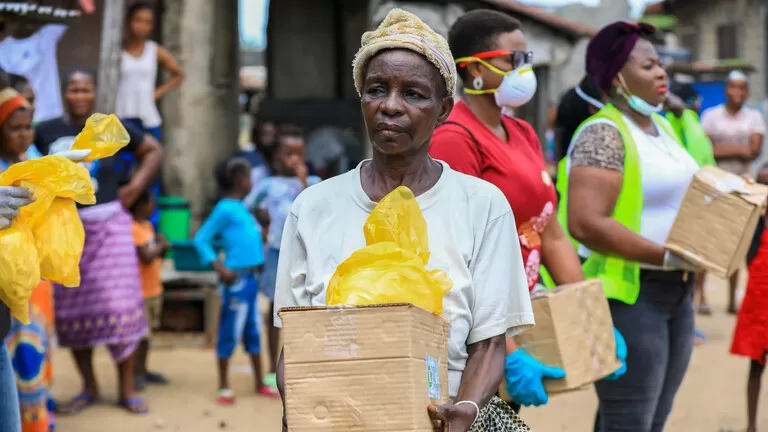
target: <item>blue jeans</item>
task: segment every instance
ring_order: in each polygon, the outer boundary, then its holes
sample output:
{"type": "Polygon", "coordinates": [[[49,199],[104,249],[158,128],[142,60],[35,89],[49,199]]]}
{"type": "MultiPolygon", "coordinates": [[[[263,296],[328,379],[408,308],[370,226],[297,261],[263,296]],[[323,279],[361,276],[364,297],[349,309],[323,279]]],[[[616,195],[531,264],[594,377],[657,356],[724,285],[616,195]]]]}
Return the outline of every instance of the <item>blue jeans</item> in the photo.
{"type": "Polygon", "coordinates": [[[8,349],[3,340],[0,340],[0,431],[5,432],[21,432],[21,417],[15,375],[12,365],[8,349]]]}
{"type": "Polygon", "coordinates": [[[628,349],[626,374],[616,381],[599,381],[595,385],[599,401],[599,409],[595,427],[595,432],[662,432],[668,416],[672,408],[675,396],[682,382],[689,364],[694,343],[693,275],[685,282],[682,272],[643,271],[641,273],[640,292],[637,302],[632,306],[616,300],[609,301],[615,327],[620,331],[626,340],[628,349]]]}
{"type": "Polygon", "coordinates": [[[258,280],[252,272],[241,272],[237,281],[231,285],[226,286],[222,284],[220,288],[221,300],[221,310],[216,350],[218,359],[229,359],[233,354],[238,342],[242,340],[246,352],[251,355],[260,354],[260,315],[258,307],[258,280]]]}

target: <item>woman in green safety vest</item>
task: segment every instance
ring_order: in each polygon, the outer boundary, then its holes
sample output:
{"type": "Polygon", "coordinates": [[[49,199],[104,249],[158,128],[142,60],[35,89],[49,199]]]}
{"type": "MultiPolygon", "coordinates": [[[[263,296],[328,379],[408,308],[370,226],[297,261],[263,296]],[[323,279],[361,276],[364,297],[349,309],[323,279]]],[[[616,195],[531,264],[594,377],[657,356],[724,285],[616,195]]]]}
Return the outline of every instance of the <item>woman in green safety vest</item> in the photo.
{"type": "Polygon", "coordinates": [[[559,214],[577,245],[587,278],[601,278],[609,302],[615,326],[624,336],[628,347],[626,375],[614,381],[603,380],[596,383],[599,406],[596,429],[604,432],[619,431],[653,432],[662,430],[688,365],[693,347],[694,321],[692,297],[695,266],[664,249],[663,245],[692,177],[699,168],[696,161],[679,142],[669,122],[659,115],[667,96],[667,76],[653,44],[647,39],[656,29],[649,25],[617,22],[602,29],[589,44],[587,52],[587,71],[611,102],[581,125],[574,136],[567,160],[558,176],[561,199],[559,214]]]}

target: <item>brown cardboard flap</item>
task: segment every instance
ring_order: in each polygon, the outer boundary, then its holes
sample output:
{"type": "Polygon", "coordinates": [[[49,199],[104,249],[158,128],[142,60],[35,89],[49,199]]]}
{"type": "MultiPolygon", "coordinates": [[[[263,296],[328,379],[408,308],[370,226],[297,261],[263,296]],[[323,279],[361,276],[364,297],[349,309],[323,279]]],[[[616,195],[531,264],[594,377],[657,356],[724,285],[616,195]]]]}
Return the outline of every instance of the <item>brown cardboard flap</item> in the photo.
{"type": "Polygon", "coordinates": [[[278,316],[281,317],[286,313],[309,311],[338,310],[350,309],[380,308],[399,308],[403,307],[408,308],[414,308],[432,314],[424,309],[409,303],[392,303],[390,304],[360,305],[335,305],[307,306],[285,307],[278,310],[278,316]]]}
{"type": "Polygon", "coordinates": [[[712,187],[723,194],[731,194],[739,197],[756,206],[762,206],[768,196],[768,186],[755,183],[751,184],[741,177],[723,170],[717,167],[707,166],[697,172],[696,177],[704,183],[712,187]]]}

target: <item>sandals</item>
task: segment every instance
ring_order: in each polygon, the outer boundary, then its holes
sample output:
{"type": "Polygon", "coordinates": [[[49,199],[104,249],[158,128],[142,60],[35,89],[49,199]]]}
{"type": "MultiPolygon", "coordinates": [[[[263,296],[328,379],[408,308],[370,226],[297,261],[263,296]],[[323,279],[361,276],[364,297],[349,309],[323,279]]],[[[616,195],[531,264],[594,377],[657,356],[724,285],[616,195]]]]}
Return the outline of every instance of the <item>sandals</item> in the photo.
{"type": "Polygon", "coordinates": [[[86,409],[100,402],[100,398],[92,396],[86,393],[81,393],[62,406],[57,406],[57,412],[64,415],[75,415],[80,413],[86,409]]]}
{"type": "Polygon", "coordinates": [[[149,413],[149,409],[145,402],[143,398],[139,396],[137,396],[130,398],[126,399],[119,402],[118,405],[133,414],[140,415],[144,415],[149,413]]]}

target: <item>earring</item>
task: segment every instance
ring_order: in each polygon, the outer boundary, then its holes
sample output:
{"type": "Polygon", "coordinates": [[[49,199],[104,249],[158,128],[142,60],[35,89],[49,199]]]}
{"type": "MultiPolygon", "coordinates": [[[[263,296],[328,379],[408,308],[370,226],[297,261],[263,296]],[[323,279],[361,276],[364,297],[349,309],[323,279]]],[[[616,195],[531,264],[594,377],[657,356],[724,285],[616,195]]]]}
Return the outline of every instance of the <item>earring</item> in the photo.
{"type": "Polygon", "coordinates": [[[484,83],[482,77],[478,76],[474,78],[472,84],[474,89],[477,90],[481,90],[483,87],[484,83]]]}

